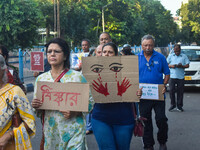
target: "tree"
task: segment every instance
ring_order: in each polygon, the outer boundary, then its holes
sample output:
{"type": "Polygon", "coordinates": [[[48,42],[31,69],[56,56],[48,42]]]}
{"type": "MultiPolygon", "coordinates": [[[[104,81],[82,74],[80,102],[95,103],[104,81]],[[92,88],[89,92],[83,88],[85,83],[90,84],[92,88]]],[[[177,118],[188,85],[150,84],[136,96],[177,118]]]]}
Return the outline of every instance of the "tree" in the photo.
{"type": "Polygon", "coordinates": [[[177,32],[178,27],[176,23],[173,22],[173,19],[169,11],[164,8],[159,1],[155,1],[151,0],[152,1],[146,0],[140,0],[140,4],[142,8],[141,16],[145,25],[144,26],[144,30],[145,34],[150,34],[154,36],[156,40],[156,46],[165,46],[170,42],[174,40],[177,32]]]}
{"type": "MultiPolygon", "coordinates": [[[[151,0],[103,0],[105,1],[97,0],[60,0],[60,9],[61,37],[72,43],[76,46],[80,44],[83,38],[87,38],[91,40],[93,44],[97,45],[99,36],[102,31],[102,9],[104,6],[105,31],[110,33],[113,40],[117,45],[122,45],[126,43],[139,45],[141,37],[147,34],[151,34],[155,36],[156,40],[156,45],[161,46],[166,46],[170,42],[176,40],[175,36],[178,30],[177,25],[173,21],[173,19],[169,11],[164,8],[159,1],[151,0]]],[[[46,27],[53,29],[53,10],[45,6],[42,11],[46,19],[46,27]],[[52,10],[51,12],[48,10],[52,10]]],[[[49,0],[37,0],[40,1],[51,1],[49,0]]]]}
{"type": "Polygon", "coordinates": [[[182,41],[186,43],[190,43],[195,42],[199,44],[200,44],[199,37],[200,39],[200,1],[198,0],[191,0],[187,3],[182,5],[180,10],[180,14],[182,18],[182,41]]]}
{"type": "Polygon", "coordinates": [[[54,29],[56,33],[56,30],[54,28],[54,8],[53,1],[51,0],[37,0],[38,5],[38,9],[39,8],[41,12],[43,17],[41,21],[41,26],[42,28],[46,28],[46,41],[49,41],[52,37],[50,35],[50,31],[54,31],[54,29]]]}
{"type": "Polygon", "coordinates": [[[33,45],[37,43],[38,36],[37,29],[38,29],[41,18],[40,9],[39,11],[37,3],[33,0],[1,0],[0,3],[0,23],[0,35],[1,33],[0,40],[1,44],[5,45],[11,50],[14,48],[21,47],[22,49],[33,46],[33,45]]]}

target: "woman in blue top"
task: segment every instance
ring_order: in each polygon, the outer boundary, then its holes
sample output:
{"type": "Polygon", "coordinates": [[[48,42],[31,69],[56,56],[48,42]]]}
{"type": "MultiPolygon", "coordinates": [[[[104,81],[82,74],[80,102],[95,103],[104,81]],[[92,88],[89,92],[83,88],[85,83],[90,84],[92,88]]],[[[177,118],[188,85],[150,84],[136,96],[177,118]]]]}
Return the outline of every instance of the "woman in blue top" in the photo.
{"type": "MultiPolygon", "coordinates": [[[[94,106],[92,118],[92,126],[94,134],[98,144],[99,150],[129,150],[130,148],[130,144],[134,128],[134,118],[133,114],[132,105],[134,103],[108,103],[104,104],[96,103],[94,106]]],[[[118,51],[117,46],[113,43],[106,43],[102,48],[102,56],[116,56],[118,55],[118,51]]],[[[137,93],[140,98],[141,92],[142,94],[141,90],[137,92],[137,93]]]]}

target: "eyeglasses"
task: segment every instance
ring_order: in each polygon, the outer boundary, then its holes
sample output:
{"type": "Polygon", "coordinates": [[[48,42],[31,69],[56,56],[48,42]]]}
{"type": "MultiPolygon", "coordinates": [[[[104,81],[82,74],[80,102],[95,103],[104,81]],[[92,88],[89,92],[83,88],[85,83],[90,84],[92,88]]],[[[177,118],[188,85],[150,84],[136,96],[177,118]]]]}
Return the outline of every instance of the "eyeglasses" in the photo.
{"type": "Polygon", "coordinates": [[[150,65],[148,61],[146,64],[146,66],[147,66],[149,71],[151,71],[151,65],[153,67],[154,66],[154,62],[152,60],[150,65]]]}
{"type": "Polygon", "coordinates": [[[62,50],[49,50],[48,49],[47,54],[51,54],[53,52],[55,54],[59,54],[63,52],[62,50]]]}

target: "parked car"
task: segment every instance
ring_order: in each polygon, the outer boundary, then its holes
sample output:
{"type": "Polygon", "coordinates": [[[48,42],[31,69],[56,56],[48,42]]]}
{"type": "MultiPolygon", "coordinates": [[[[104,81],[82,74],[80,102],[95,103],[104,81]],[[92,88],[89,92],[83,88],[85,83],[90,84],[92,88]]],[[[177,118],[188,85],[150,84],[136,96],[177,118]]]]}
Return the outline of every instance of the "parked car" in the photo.
{"type": "Polygon", "coordinates": [[[190,65],[188,69],[187,67],[185,70],[185,86],[196,86],[200,87],[200,46],[181,46],[181,49],[182,53],[186,54],[188,57],[190,61],[190,65]]]}

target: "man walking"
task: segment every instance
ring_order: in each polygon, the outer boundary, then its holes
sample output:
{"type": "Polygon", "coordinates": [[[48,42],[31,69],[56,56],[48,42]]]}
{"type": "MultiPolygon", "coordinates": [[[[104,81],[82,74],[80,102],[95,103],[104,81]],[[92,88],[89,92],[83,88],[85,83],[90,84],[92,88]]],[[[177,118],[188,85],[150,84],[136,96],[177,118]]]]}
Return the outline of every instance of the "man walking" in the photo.
{"type": "Polygon", "coordinates": [[[174,53],[170,54],[167,59],[168,65],[170,69],[170,78],[169,83],[170,91],[171,106],[169,109],[169,111],[173,111],[177,106],[177,110],[181,112],[183,111],[183,102],[184,84],[184,69],[189,67],[189,64],[190,62],[188,58],[185,54],[181,53],[181,48],[179,44],[175,44],[174,47],[174,53]],[[175,98],[176,84],[177,86],[177,101],[176,103],[175,98]]]}
{"type": "MultiPolygon", "coordinates": [[[[166,60],[164,56],[154,50],[155,40],[152,35],[146,35],[141,39],[142,51],[138,54],[139,64],[139,83],[161,84],[165,84],[164,85],[162,92],[164,94],[166,90],[166,84],[168,83],[170,71],[166,60]],[[163,79],[163,74],[165,75],[164,80],[163,79]]],[[[156,123],[158,128],[157,139],[160,145],[159,150],[167,150],[166,141],[167,143],[168,133],[168,127],[167,120],[168,120],[165,114],[165,101],[157,100],[145,100],[141,99],[139,104],[140,112],[141,117],[144,117],[148,119],[143,123],[145,124],[144,131],[143,139],[144,147],[145,150],[151,150],[155,149],[153,147],[155,143],[153,136],[152,114],[152,109],[154,109],[155,113],[155,117],[156,123]]]]}

